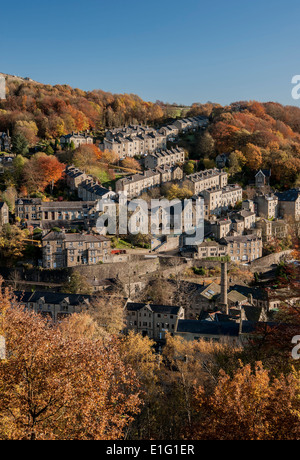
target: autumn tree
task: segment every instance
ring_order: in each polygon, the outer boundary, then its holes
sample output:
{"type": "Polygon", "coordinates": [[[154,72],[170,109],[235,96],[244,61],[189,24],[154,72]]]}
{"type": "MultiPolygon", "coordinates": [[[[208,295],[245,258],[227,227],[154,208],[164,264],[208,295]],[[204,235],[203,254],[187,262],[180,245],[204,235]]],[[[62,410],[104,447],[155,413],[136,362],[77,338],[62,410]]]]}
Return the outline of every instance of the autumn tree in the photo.
{"type": "Polygon", "coordinates": [[[63,176],[64,171],[66,167],[54,156],[49,156],[45,153],[40,152],[32,156],[31,158],[24,166],[23,172],[24,184],[29,193],[37,192],[43,192],[50,185],[55,185],[63,176]]]}
{"type": "Polygon", "coordinates": [[[141,170],[142,168],[140,164],[136,159],[128,157],[127,157],[121,162],[121,166],[127,169],[134,170],[134,171],[141,170]]]}
{"type": "Polygon", "coordinates": [[[252,170],[258,170],[262,165],[262,154],[260,148],[250,143],[248,143],[245,148],[243,152],[244,156],[246,159],[247,163],[246,163],[248,167],[252,170]]]}
{"type": "Polygon", "coordinates": [[[94,167],[98,162],[101,157],[101,153],[99,149],[94,145],[86,144],[88,145],[82,145],[77,149],[74,152],[73,161],[75,166],[76,166],[88,172],[89,172],[90,168],[94,167]]]}
{"type": "Polygon", "coordinates": [[[229,172],[232,174],[236,174],[242,171],[243,166],[248,162],[242,152],[236,150],[229,155],[229,172]]]}
{"type": "Polygon", "coordinates": [[[121,295],[117,294],[111,294],[111,295],[103,297],[99,295],[94,297],[89,308],[89,313],[103,331],[103,335],[117,335],[123,330],[125,326],[124,307],[124,299],[121,295]]]}
{"type": "Polygon", "coordinates": [[[134,423],[130,426],[128,434],[128,439],[152,439],[156,429],[156,418],[159,410],[158,401],[160,400],[161,390],[159,383],[160,356],[155,353],[155,343],[147,337],[143,337],[139,334],[131,332],[119,341],[118,347],[122,361],[126,367],[129,366],[135,371],[143,390],[141,396],[143,403],[141,411],[135,418],[134,423]]]}
{"type": "Polygon", "coordinates": [[[287,377],[281,375],[278,379],[271,380],[268,371],[264,369],[261,363],[257,363],[253,372],[250,365],[240,368],[231,378],[225,372],[221,372],[216,386],[212,394],[206,393],[203,387],[196,388],[195,393],[194,407],[198,414],[198,420],[194,425],[193,430],[187,434],[195,439],[208,440],[296,440],[300,438],[300,387],[299,383],[300,377],[299,372],[292,372],[287,377]]]}
{"type": "Polygon", "coordinates": [[[26,237],[26,232],[22,230],[17,227],[18,226],[6,224],[3,227],[0,233],[0,257],[6,264],[13,265],[22,258],[26,247],[26,242],[24,241],[26,237]]]}
{"type": "Polygon", "coordinates": [[[94,340],[83,334],[73,337],[64,332],[61,326],[48,323],[46,319],[36,314],[15,306],[6,310],[3,322],[3,331],[6,341],[7,359],[0,362],[0,440],[116,440],[123,438],[127,427],[139,409],[140,402],[138,381],[131,368],[123,364],[114,341],[104,344],[102,340],[94,340]]]}

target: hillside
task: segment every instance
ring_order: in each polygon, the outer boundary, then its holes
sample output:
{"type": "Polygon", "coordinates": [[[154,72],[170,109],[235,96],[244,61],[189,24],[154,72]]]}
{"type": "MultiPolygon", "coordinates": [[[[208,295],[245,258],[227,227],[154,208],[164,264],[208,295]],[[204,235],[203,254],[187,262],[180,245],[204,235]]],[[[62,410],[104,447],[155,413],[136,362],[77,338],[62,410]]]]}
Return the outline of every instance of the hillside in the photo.
{"type": "Polygon", "coordinates": [[[10,76],[6,75],[7,86],[7,99],[0,102],[0,131],[9,130],[12,134],[21,127],[29,142],[33,143],[39,139],[52,139],[73,131],[80,131],[88,129],[100,131],[107,127],[118,126],[130,123],[152,123],[161,119],[164,115],[164,110],[160,105],[143,101],[139,96],[126,94],[116,95],[99,90],[88,92],[78,89],[74,89],[67,85],[43,85],[26,78],[10,76]]]}
{"type": "Polygon", "coordinates": [[[208,131],[201,136],[196,137],[191,150],[194,159],[204,158],[204,164],[212,165],[218,154],[226,153],[228,157],[227,165],[234,180],[241,182],[246,179],[245,183],[259,168],[272,169],[272,183],[284,188],[300,185],[300,108],[292,106],[283,106],[274,102],[262,103],[250,101],[234,103],[227,107],[211,104],[194,104],[188,115],[205,115],[209,117],[211,122],[208,131]]]}
{"type": "Polygon", "coordinates": [[[209,117],[210,125],[207,131],[187,138],[183,145],[189,151],[191,159],[200,161],[200,168],[214,167],[217,155],[225,152],[228,156],[228,167],[233,180],[248,183],[248,179],[253,176],[253,172],[260,168],[268,169],[272,167],[272,182],[283,188],[300,185],[300,108],[292,106],[283,106],[275,102],[262,103],[251,101],[236,102],[224,107],[216,103],[195,104],[190,108],[168,104],[158,101],[154,103],[143,101],[139,96],[131,94],[113,94],[98,90],[88,92],[65,85],[44,85],[26,78],[6,75],[7,85],[7,99],[0,101],[0,132],[9,130],[11,134],[21,133],[32,147],[40,140],[51,140],[73,131],[91,130],[100,134],[106,129],[131,123],[138,123],[158,125],[168,122],[172,122],[172,118],[188,116],[203,115],[209,117]]]}

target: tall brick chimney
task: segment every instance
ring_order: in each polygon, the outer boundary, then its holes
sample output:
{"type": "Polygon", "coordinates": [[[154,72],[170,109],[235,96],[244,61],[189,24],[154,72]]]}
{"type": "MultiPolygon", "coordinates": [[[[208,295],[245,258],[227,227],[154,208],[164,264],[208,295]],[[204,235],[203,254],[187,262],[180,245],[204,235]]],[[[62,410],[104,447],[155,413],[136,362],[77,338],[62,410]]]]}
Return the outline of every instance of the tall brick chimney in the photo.
{"type": "Polygon", "coordinates": [[[227,268],[228,270],[227,262],[222,262],[221,265],[221,293],[220,306],[225,310],[227,315],[229,314],[228,299],[227,292],[228,294],[228,279],[227,268]]]}

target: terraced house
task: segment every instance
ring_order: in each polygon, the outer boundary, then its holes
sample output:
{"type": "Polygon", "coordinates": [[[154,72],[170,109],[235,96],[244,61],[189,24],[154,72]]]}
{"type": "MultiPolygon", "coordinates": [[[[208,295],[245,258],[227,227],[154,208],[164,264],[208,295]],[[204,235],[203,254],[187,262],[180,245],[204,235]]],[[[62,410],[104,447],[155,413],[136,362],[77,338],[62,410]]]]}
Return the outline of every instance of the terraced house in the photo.
{"type": "MultiPolygon", "coordinates": [[[[205,217],[207,218],[211,215],[220,215],[224,211],[228,211],[230,207],[234,207],[237,203],[242,201],[242,197],[243,193],[242,187],[236,185],[232,185],[220,186],[218,185],[211,188],[201,191],[200,194],[204,199],[205,213],[205,217]]],[[[219,179],[222,184],[228,179],[221,176],[219,179]]]]}
{"type": "Polygon", "coordinates": [[[27,222],[25,224],[44,229],[50,229],[55,226],[67,228],[75,228],[78,226],[82,226],[88,228],[91,222],[97,218],[96,205],[95,201],[79,201],[73,202],[69,201],[59,202],[42,202],[41,199],[19,199],[16,201],[15,212],[16,216],[22,221],[23,220],[27,222]]]}
{"type": "Polygon", "coordinates": [[[167,143],[167,137],[152,128],[139,126],[128,126],[128,127],[112,130],[107,132],[103,142],[103,149],[106,150],[111,151],[117,154],[119,158],[132,157],[139,155],[144,155],[161,149],[162,150],[166,149],[167,143]]]}
{"type": "Polygon", "coordinates": [[[29,310],[31,310],[44,316],[50,317],[55,322],[63,320],[66,317],[72,314],[81,312],[85,310],[90,306],[91,296],[78,294],[68,294],[45,291],[47,292],[39,291],[31,292],[15,291],[14,294],[17,304],[24,305],[29,310]]]}
{"type": "Polygon", "coordinates": [[[158,171],[148,170],[140,174],[136,174],[131,176],[126,177],[117,181],[116,184],[116,192],[123,192],[127,193],[128,198],[132,198],[136,197],[140,195],[144,192],[151,190],[152,188],[160,186],[161,182],[161,175],[158,171]]]}
{"type": "Polygon", "coordinates": [[[56,232],[52,231],[42,238],[43,262],[43,267],[49,269],[53,269],[80,266],[81,265],[94,265],[108,261],[110,254],[110,240],[103,236],[88,234],[68,234],[64,232],[56,232]]]}
{"type": "Polygon", "coordinates": [[[154,169],[161,166],[166,165],[170,165],[183,164],[185,160],[185,151],[181,148],[177,147],[172,149],[159,151],[148,155],[145,159],[145,167],[148,169],[154,169]]]}
{"type": "Polygon", "coordinates": [[[225,187],[228,183],[228,175],[224,170],[220,170],[216,169],[212,169],[199,172],[186,176],[185,180],[187,185],[189,186],[193,193],[193,194],[197,195],[205,190],[209,190],[209,189],[218,187],[221,188],[225,187]]]}
{"type": "Polygon", "coordinates": [[[168,332],[172,335],[175,333],[179,319],[184,319],[184,310],[182,307],[174,306],[156,305],[139,303],[135,303],[128,301],[125,306],[126,322],[126,328],[125,332],[134,331],[157,341],[164,341],[168,332]]]}
{"type": "Polygon", "coordinates": [[[82,133],[80,132],[72,132],[71,134],[65,135],[60,138],[60,142],[62,146],[63,147],[69,145],[73,143],[76,149],[82,145],[92,145],[93,143],[93,138],[90,134],[89,131],[87,131],[82,133]]]}

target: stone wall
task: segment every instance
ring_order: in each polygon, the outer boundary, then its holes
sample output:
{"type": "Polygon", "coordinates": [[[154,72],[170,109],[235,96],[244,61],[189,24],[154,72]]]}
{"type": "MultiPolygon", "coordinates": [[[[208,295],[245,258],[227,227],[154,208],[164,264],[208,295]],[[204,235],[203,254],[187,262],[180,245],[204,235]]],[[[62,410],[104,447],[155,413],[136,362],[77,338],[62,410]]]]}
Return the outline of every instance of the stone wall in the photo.
{"type": "Polygon", "coordinates": [[[283,261],[287,259],[293,251],[291,250],[286,250],[288,251],[284,251],[277,253],[271,254],[267,256],[257,259],[250,263],[249,269],[253,272],[258,272],[263,271],[268,268],[269,270],[272,265],[276,265],[283,261]]]}

